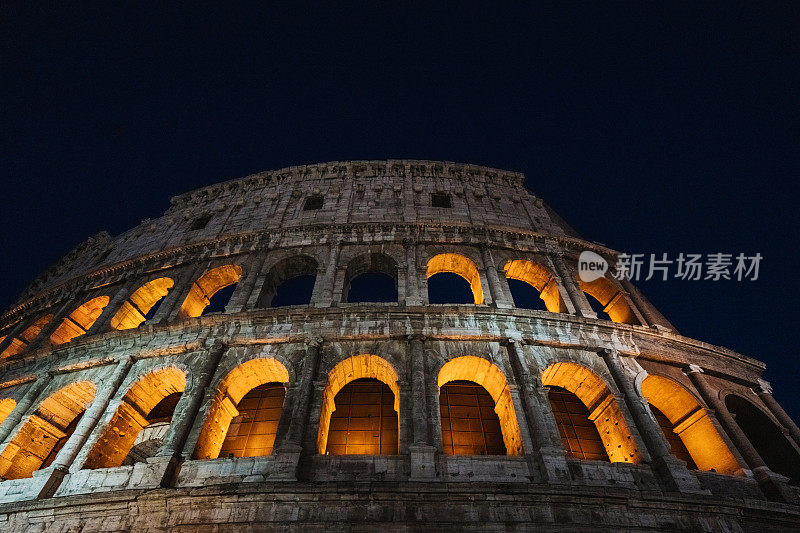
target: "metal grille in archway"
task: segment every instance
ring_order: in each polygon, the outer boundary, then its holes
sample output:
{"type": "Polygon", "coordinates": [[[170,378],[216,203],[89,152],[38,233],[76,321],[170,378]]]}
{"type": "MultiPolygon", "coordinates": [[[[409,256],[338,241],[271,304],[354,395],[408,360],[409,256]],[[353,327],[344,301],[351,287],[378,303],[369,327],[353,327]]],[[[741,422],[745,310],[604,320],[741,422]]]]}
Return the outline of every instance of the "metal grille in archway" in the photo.
{"type": "Polygon", "coordinates": [[[595,425],[589,418],[589,411],[577,396],[565,389],[555,386],[550,386],[548,396],[552,409],[567,456],[580,459],[609,461],[608,455],[595,425]]]}
{"type": "Polygon", "coordinates": [[[326,450],[328,454],[337,455],[367,454],[372,455],[393,455],[398,453],[398,415],[394,408],[395,400],[393,391],[385,384],[374,378],[361,378],[348,383],[334,397],[335,411],[331,414],[326,450]]]}
{"type": "Polygon", "coordinates": [[[285,392],[283,384],[279,383],[267,383],[254,388],[244,396],[237,406],[240,415],[233,418],[231,422],[218,457],[241,457],[266,456],[272,453],[279,420],[284,402],[285,392]]]}
{"type": "Polygon", "coordinates": [[[473,382],[459,380],[447,383],[441,387],[440,400],[443,446],[445,455],[506,455],[507,451],[505,446],[498,416],[495,411],[495,402],[485,388],[473,382]]]}

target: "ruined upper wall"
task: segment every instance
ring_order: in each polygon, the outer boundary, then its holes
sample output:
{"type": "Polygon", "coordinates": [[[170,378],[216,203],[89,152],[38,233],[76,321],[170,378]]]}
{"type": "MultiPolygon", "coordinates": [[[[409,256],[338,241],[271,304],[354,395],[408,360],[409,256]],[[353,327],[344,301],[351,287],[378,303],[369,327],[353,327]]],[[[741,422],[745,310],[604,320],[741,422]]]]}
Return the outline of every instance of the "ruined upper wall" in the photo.
{"type": "Polygon", "coordinates": [[[318,224],[379,223],[442,223],[484,227],[516,228],[555,236],[574,235],[573,231],[523,185],[524,176],[518,173],[460,163],[404,160],[319,163],[264,172],[195,190],[173,198],[172,205],[162,217],[147,221],[110,240],[106,233],[82,243],[36,280],[22,295],[22,300],[39,291],[91,270],[146,254],[230,235],[267,232],[318,224]],[[448,193],[452,204],[450,208],[432,207],[433,192],[448,193]],[[324,199],[321,209],[304,211],[305,199],[318,194],[324,199]]]}

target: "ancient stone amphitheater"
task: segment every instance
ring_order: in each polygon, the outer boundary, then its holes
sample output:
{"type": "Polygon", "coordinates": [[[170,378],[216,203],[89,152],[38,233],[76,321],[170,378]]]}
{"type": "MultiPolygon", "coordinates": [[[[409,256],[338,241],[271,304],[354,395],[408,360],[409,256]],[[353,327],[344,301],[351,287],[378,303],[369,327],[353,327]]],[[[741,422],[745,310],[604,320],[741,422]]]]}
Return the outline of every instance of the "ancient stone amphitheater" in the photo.
{"type": "Polygon", "coordinates": [[[577,275],[577,254],[590,249],[614,264],[616,252],[578,237],[545,203],[524,188],[522,174],[450,162],[392,161],[328,162],[262,173],[196,190],[174,198],[167,213],[114,238],[102,232],[74,249],[30,286],[0,320],[0,531],[235,530],[463,529],[480,530],[794,530],[800,527],[800,431],[772,397],[760,362],[727,349],[682,336],[630,283],[607,276],[585,284],[577,275]]]}

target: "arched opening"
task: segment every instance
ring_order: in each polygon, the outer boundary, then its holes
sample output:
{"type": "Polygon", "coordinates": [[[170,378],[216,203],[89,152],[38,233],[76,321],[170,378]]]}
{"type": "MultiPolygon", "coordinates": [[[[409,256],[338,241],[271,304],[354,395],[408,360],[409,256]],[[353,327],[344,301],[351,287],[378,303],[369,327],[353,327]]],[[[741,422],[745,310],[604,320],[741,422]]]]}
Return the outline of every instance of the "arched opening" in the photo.
{"type": "Polygon", "coordinates": [[[308,305],[311,301],[318,268],[317,260],[305,255],[298,255],[281,260],[271,268],[267,274],[256,304],[258,308],[279,307],[297,305],[308,305]]]}
{"type": "MultiPolygon", "coordinates": [[[[641,456],[633,440],[629,426],[614,396],[600,377],[586,367],[570,362],[561,362],[550,365],[542,374],[542,381],[545,386],[562,388],[573,394],[586,407],[588,420],[594,424],[603,444],[605,452],[611,462],[625,462],[636,463],[641,462],[641,456]]],[[[551,404],[554,412],[557,408],[551,404]]]]}
{"type": "Polygon", "coordinates": [[[137,327],[146,320],[154,316],[163,299],[174,285],[174,281],[166,276],[146,283],[137,289],[123,304],[110,321],[110,327],[117,330],[132,329],[137,327]]]}
{"type": "Polygon", "coordinates": [[[5,398],[7,399],[0,400],[0,425],[13,410],[16,406],[16,400],[9,398],[5,398]]]}
{"type": "MultiPolygon", "coordinates": [[[[380,454],[397,454],[398,435],[393,442],[388,434],[393,430],[398,433],[399,393],[396,370],[384,359],[375,355],[365,354],[350,357],[339,363],[330,371],[325,391],[318,435],[318,450],[320,454],[331,453],[372,453],[366,449],[375,450],[375,439],[356,444],[355,439],[349,447],[350,440],[341,441],[341,423],[337,422],[335,438],[340,440],[330,443],[335,448],[329,449],[329,435],[332,429],[332,415],[341,407],[337,403],[337,398],[344,402],[348,402],[348,416],[354,403],[361,406],[356,411],[356,415],[373,413],[376,409],[381,413],[380,426],[371,426],[371,430],[360,430],[359,437],[367,435],[364,431],[378,432],[378,449],[380,454]],[[379,392],[368,392],[369,388],[376,389],[374,382],[358,382],[366,386],[353,386],[341,397],[337,396],[349,383],[363,379],[376,380],[390,389],[392,403],[393,415],[383,408],[383,403],[390,397],[381,387],[379,392]],[[394,426],[388,419],[394,416],[394,426]]],[[[344,417],[344,410],[335,418],[339,421],[344,417]]]]}
{"type": "MultiPolygon", "coordinates": [[[[12,339],[9,344],[0,356],[0,360],[19,354],[36,338],[44,327],[54,318],[52,312],[42,316],[15,338],[12,339]]],[[[3,341],[0,338],[0,343],[3,341]]]]}
{"type": "Polygon", "coordinates": [[[568,311],[560,294],[557,282],[550,272],[541,265],[532,261],[522,260],[511,260],[505,264],[504,269],[515,305],[517,308],[541,309],[543,304],[544,308],[550,312],[563,313],[568,311]],[[535,289],[535,293],[529,289],[535,289]]]}
{"type": "Polygon", "coordinates": [[[677,458],[685,462],[688,468],[694,470],[698,469],[693,459],[679,436],[674,431],[674,426],[664,414],[650,403],[649,405],[650,409],[662,432],[669,446],[671,453],[677,458]]]}
{"type": "Polygon", "coordinates": [[[452,455],[507,455],[498,416],[494,410],[495,402],[485,388],[473,382],[458,380],[446,384],[440,388],[440,405],[443,449],[445,454],[452,455]]]}
{"type": "MultiPolygon", "coordinates": [[[[115,467],[122,465],[125,461],[129,463],[145,459],[142,446],[129,456],[135,445],[163,437],[170,422],[176,405],[186,387],[186,378],[184,372],[174,367],[166,367],[146,374],[137,380],[125,394],[111,419],[89,453],[82,468],[91,469],[115,467]],[[148,430],[140,441],[139,436],[151,424],[158,424],[156,431],[148,430]],[[161,433],[159,437],[154,433],[161,433]]],[[[151,453],[156,451],[161,442],[156,445],[150,445],[151,453]]]]}
{"type": "Polygon", "coordinates": [[[334,397],[335,409],[331,414],[326,453],[332,455],[396,455],[398,451],[398,413],[394,410],[395,397],[391,389],[385,384],[374,378],[360,378],[346,384],[334,397]]]}
{"type": "Polygon", "coordinates": [[[774,472],[787,477],[792,485],[800,485],[800,458],[797,451],[787,439],[779,427],[767,416],[763,412],[748,401],[738,396],[730,394],[725,399],[725,404],[729,412],[734,416],[735,420],[753,446],[769,468],[774,472]]]}
{"type": "Polygon", "coordinates": [[[51,336],[50,340],[53,345],[57,345],[65,343],[77,337],[85,334],[99,317],[105,307],[109,302],[109,296],[101,296],[92,299],[75,309],[69,316],[65,317],[61,323],[51,336]]]}
{"type": "Polygon", "coordinates": [[[210,270],[198,278],[193,284],[181,308],[181,317],[198,317],[209,312],[216,312],[222,310],[227,303],[232,293],[231,289],[226,293],[222,293],[224,302],[216,301],[212,307],[212,299],[220,290],[238,283],[242,274],[242,269],[237,265],[225,265],[210,270]]]}
{"type": "Polygon", "coordinates": [[[398,298],[397,281],[397,265],[391,257],[380,253],[369,253],[357,257],[350,261],[345,272],[345,281],[343,293],[344,301],[353,303],[360,302],[397,302],[398,298]]]}
{"type": "Polygon", "coordinates": [[[468,283],[472,297],[471,302],[475,304],[484,304],[484,296],[479,273],[474,263],[465,256],[454,253],[447,253],[437,255],[430,259],[427,266],[426,275],[428,279],[428,295],[430,303],[463,303],[462,291],[446,279],[450,276],[443,276],[443,274],[453,274],[462,278],[468,283]],[[435,278],[440,278],[445,282],[445,286],[440,286],[435,278]]]}
{"type": "Polygon", "coordinates": [[[587,283],[579,279],[579,283],[581,290],[589,296],[590,304],[594,304],[593,309],[598,312],[598,316],[607,315],[610,320],[614,322],[638,325],[639,323],[634,313],[628,304],[623,292],[610,280],[604,277],[601,277],[591,282],[587,283]],[[593,298],[596,302],[591,302],[593,298]]]}
{"type": "Polygon", "coordinates": [[[18,479],[31,477],[33,472],[51,464],[57,452],[62,448],[74,431],[80,418],[94,398],[96,390],[95,384],[87,381],[80,381],[59,389],[42,402],[0,454],[0,477],[7,479],[18,479]]]}
{"type": "Polygon", "coordinates": [[[576,395],[561,387],[555,386],[549,386],[548,397],[566,455],[575,459],[609,461],[603,442],[594,423],[590,419],[589,411],[576,395]]]}
{"type": "Polygon", "coordinates": [[[734,474],[740,467],[738,463],[706,412],[695,397],[682,385],[671,379],[656,375],[649,375],[642,381],[641,388],[642,395],[652,407],[651,411],[665,433],[674,455],[683,460],[687,460],[680,456],[680,446],[675,441],[676,436],[691,458],[691,463],[687,461],[687,465],[695,464],[698,469],[706,471],[712,470],[723,474],[734,474]],[[660,419],[657,413],[661,413],[666,420],[660,419]]]}
{"type": "Polygon", "coordinates": [[[258,358],[243,363],[230,372],[220,383],[210,406],[193,454],[194,459],[214,459],[220,457],[239,457],[271,454],[283,405],[285,392],[284,384],[289,381],[288,371],[282,363],[273,358],[258,358]]]}
{"type": "MultiPolygon", "coordinates": [[[[491,406],[498,419],[506,455],[522,455],[523,451],[520,432],[510,390],[505,377],[499,368],[486,359],[474,356],[463,356],[454,358],[443,365],[438,375],[438,383],[441,403],[443,387],[452,382],[469,382],[478,385],[488,393],[493,401],[491,406]]],[[[449,412],[451,419],[450,423],[452,432],[452,415],[460,413],[458,408],[454,411],[451,406],[449,412]]],[[[446,437],[443,423],[443,443],[446,437]]],[[[465,447],[460,449],[466,451],[471,448],[465,447]]]]}

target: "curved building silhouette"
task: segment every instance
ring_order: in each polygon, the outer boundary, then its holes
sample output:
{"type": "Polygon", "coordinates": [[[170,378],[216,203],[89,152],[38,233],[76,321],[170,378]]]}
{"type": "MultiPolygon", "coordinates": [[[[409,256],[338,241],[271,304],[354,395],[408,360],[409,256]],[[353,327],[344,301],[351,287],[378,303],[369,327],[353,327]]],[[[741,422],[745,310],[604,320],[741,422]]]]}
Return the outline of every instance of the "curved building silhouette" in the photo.
{"type": "Polygon", "coordinates": [[[607,274],[587,283],[577,275],[577,256],[590,250],[614,266],[618,252],[582,239],[523,184],[522,174],[450,162],[391,160],[324,163],[265,172],[199,189],[174,198],[168,212],[113,238],[103,232],[82,243],[40,276],[0,318],[0,528],[5,531],[246,530],[450,529],[481,530],[796,530],[800,525],[800,430],[776,402],[762,376],[765,364],[733,351],[684,336],[630,283],[607,274]]]}

